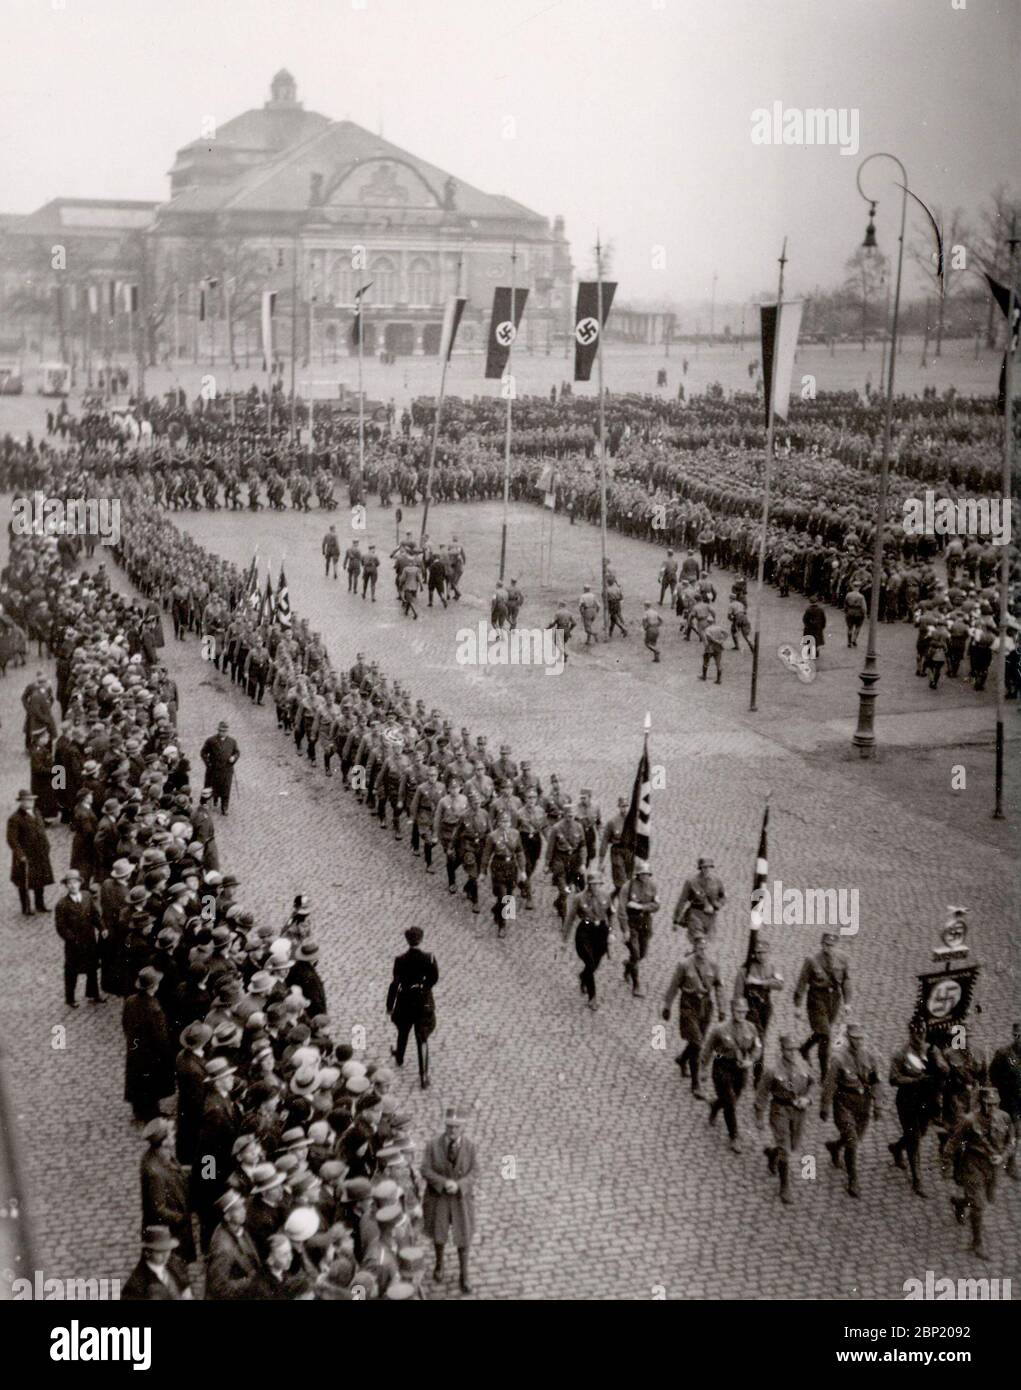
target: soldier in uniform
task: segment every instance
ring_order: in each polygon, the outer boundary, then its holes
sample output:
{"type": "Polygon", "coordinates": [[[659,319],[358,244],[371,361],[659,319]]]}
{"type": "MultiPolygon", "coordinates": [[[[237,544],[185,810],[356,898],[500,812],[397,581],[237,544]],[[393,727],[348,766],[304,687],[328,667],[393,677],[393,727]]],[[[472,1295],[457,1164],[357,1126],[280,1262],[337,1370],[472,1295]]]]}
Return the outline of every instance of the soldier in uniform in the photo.
{"type": "Polygon", "coordinates": [[[907,1043],[898,1048],[892,1056],[888,1081],[896,1090],[896,1108],[902,1129],[901,1137],[888,1146],[897,1166],[904,1169],[906,1154],[911,1175],[912,1190],[922,1197],[927,1196],[919,1173],[919,1154],[921,1142],[931,1121],[938,1115],[940,1091],[946,1067],[938,1049],[927,1044],[925,1022],[914,1017],[909,1024],[907,1043]]]}
{"type": "Polygon", "coordinates": [[[820,1118],[826,1121],[831,1107],[839,1138],[825,1142],[834,1166],[840,1167],[842,1154],[847,1175],[847,1192],[852,1197],[860,1196],[857,1159],[859,1144],[865,1133],[872,1115],[879,1119],[882,1113],[877,1097],[880,1075],[878,1060],[865,1046],[864,1030],[860,1024],[853,1022],[847,1024],[847,1043],[830,1060],[823,1084],[820,1100],[820,1118]]]}
{"type": "Polygon", "coordinates": [[[594,1012],[597,1008],[595,974],[603,958],[609,954],[613,907],[603,885],[603,877],[599,869],[589,869],[586,875],[586,884],[583,890],[572,897],[564,917],[562,941],[566,942],[573,927],[576,953],[584,965],[579,974],[580,990],[587,996],[588,1006],[594,1012]]]}
{"type": "Polygon", "coordinates": [[[600,610],[600,605],[590,586],[586,584],[579,602],[579,612],[581,616],[586,636],[586,646],[599,639],[593,625],[600,610]]]}
{"type": "Polygon", "coordinates": [[[362,597],[364,602],[368,590],[371,588],[372,603],[376,601],[376,591],[379,569],[379,558],[374,545],[370,545],[362,563],[362,597]]]}
{"type": "Polygon", "coordinates": [[[435,1008],[432,991],[438,980],[438,967],[435,957],[420,948],[424,933],[420,927],[411,927],[404,933],[409,949],[394,959],[393,976],[386,999],[387,1012],[397,1029],[396,1046],[392,1053],[397,1065],[402,1066],[409,1035],[415,1032],[421,1087],[426,1090],[429,1086],[428,1063],[428,1040],[436,1025],[435,1008]]]}
{"type": "Polygon", "coordinates": [[[624,979],[631,983],[633,997],[641,998],[645,997],[640,984],[639,969],[640,963],[646,956],[653,928],[652,916],[660,909],[657,891],[648,862],[641,860],[635,860],[633,876],[627,889],[625,904],[627,927],[626,937],[628,958],[624,966],[624,979]]]}
{"type": "Polygon", "coordinates": [[[434,816],[433,837],[441,846],[446,856],[448,892],[452,894],[456,891],[456,872],[458,864],[456,837],[461,820],[467,815],[469,807],[467,798],[462,792],[460,779],[451,777],[447,794],[439,799],[434,816]]]}
{"type": "Polygon", "coordinates": [[[827,1074],[831,1033],[843,1007],[850,1003],[851,995],[848,960],[834,950],[838,940],[837,933],[824,932],[821,939],[821,949],[816,955],[806,958],[800,973],[793,1000],[796,1012],[800,1010],[802,1001],[806,999],[809,1025],[812,1031],[800,1048],[801,1055],[807,1060],[809,1052],[814,1045],[818,1045],[818,1057],[821,1076],[824,1080],[827,1074]]]}
{"type": "Polygon", "coordinates": [[[584,829],[586,853],[586,867],[591,864],[596,857],[598,842],[598,835],[602,822],[600,809],[592,803],[592,788],[581,788],[576,809],[576,814],[584,829]]]}
{"type": "Polygon", "coordinates": [[[513,910],[517,886],[527,883],[525,854],[519,833],[513,826],[510,812],[504,811],[500,815],[495,829],[487,836],[482,857],[481,873],[490,872],[493,895],[493,915],[499,939],[506,935],[506,899],[510,897],[513,910]]]}
{"type": "MultiPolygon", "coordinates": [[[[330,525],[328,531],[323,539],[321,549],[325,559],[325,577],[329,577],[331,563],[333,568],[333,576],[336,581],[338,577],[337,570],[340,553],[339,542],[334,525],[330,525]]],[[[349,573],[349,590],[350,586],[350,571],[349,573]]]]}
{"type": "Polygon", "coordinates": [[[700,936],[695,941],[692,954],[677,966],[664,999],[662,1014],[664,1020],[669,1020],[674,997],[679,996],[679,1028],[684,1047],[675,1059],[683,1074],[690,1069],[692,1093],[698,1099],[705,1098],[700,1088],[698,1062],[706,1031],[711,1021],[714,995],[719,1022],[724,1020],[722,988],[718,965],[707,958],[705,938],[700,936]]]}
{"type": "Polygon", "coordinates": [[[763,1128],[765,1109],[769,1106],[768,1116],[773,1143],[764,1149],[771,1173],[779,1174],[781,1202],[791,1204],[789,1173],[791,1155],[798,1150],[806,1111],[810,1101],[814,1080],[808,1069],[800,1059],[794,1039],[787,1034],[779,1038],[780,1055],[773,1068],[765,1068],[756,1093],[755,1112],[757,1126],[763,1128]]]}
{"type": "Polygon", "coordinates": [[[966,1217],[970,1222],[972,1234],[971,1252],[981,1259],[985,1258],[982,1224],[985,1206],[994,1200],[998,1171],[1013,1158],[1016,1143],[1009,1116],[998,1107],[999,1095],[995,1087],[985,1086],[979,1089],[977,1107],[965,1114],[948,1138],[943,1157],[945,1176],[951,1172],[965,1195],[951,1199],[957,1221],[963,1225],[966,1217]]]}
{"type": "Polygon", "coordinates": [[[697,874],[685,880],[674,911],[673,922],[675,931],[680,925],[684,927],[693,943],[699,935],[712,940],[717,913],[725,903],[725,891],[722,882],[712,871],[715,867],[712,859],[703,857],[697,861],[697,874]]]}
{"type": "MultiPolygon", "coordinates": [[[[988,1069],[989,1082],[998,1089],[1001,1109],[1008,1115],[1016,1141],[1021,1123],[1021,1022],[1014,1022],[1011,1043],[995,1052],[988,1069]]],[[[1012,1178],[1016,1177],[1016,1150],[1010,1154],[1006,1171],[1012,1178]]]]}
{"type": "Polygon", "coordinates": [[[432,862],[436,810],[443,795],[443,787],[439,780],[438,768],[432,763],[428,768],[426,778],[416,787],[409,811],[412,826],[411,843],[413,854],[417,856],[421,846],[427,874],[435,873],[432,862]]]}
{"type": "Polygon", "coordinates": [[[616,578],[608,573],[605,593],[609,623],[608,630],[608,638],[612,636],[615,627],[619,629],[624,639],[629,635],[622,619],[622,610],[623,592],[619,583],[616,578]]]}
{"type": "Polygon", "coordinates": [[[661,659],[658,647],[662,618],[655,610],[651,602],[647,602],[642,620],[645,647],[652,652],[654,662],[659,662],[661,659]]]}
{"type": "Polygon", "coordinates": [[[547,846],[546,866],[552,875],[553,883],[557,890],[555,908],[562,922],[565,918],[568,899],[570,891],[583,888],[585,882],[584,875],[585,835],[583,827],[575,815],[572,801],[566,798],[562,804],[561,813],[549,834],[547,846]]]}
{"type": "Polygon", "coordinates": [[[678,564],[672,549],[668,549],[664,560],[659,571],[660,591],[659,606],[663,606],[664,598],[669,590],[672,605],[676,595],[678,572],[678,564]]]}
{"type": "MultiPolygon", "coordinates": [[[[525,874],[522,891],[526,910],[533,910],[532,877],[542,855],[542,836],[547,824],[546,812],[539,802],[537,784],[524,785],[524,802],[518,814],[517,828],[521,841],[525,864],[525,874]]],[[[522,763],[522,780],[527,773],[527,765],[522,763]]]]}
{"type": "Polygon", "coordinates": [[[362,569],[363,559],[359,541],[354,539],[345,554],[342,562],[348,577],[348,592],[357,595],[358,584],[362,569]]]}
{"type": "Polygon", "coordinates": [[[741,1153],[735,1109],[749,1074],[761,1056],[762,1047],[758,1032],[748,1017],[748,1006],[743,997],[733,1000],[731,1021],[719,1023],[707,1036],[702,1046],[698,1064],[700,1072],[709,1065],[716,1097],[710,1106],[709,1125],[714,1124],[719,1114],[723,1113],[732,1152],[741,1153]]]}
{"type": "Polygon", "coordinates": [[[610,858],[610,870],[615,893],[619,893],[627,881],[627,867],[626,856],[622,840],[629,804],[627,798],[618,798],[616,814],[604,825],[599,854],[599,867],[604,870],[607,852],[610,858]]]}
{"type": "Polygon", "coordinates": [[[476,914],[480,911],[478,881],[481,873],[485,872],[483,861],[483,847],[491,831],[489,817],[476,790],[470,787],[466,792],[468,808],[458,825],[455,835],[456,858],[466,875],[464,892],[472,905],[472,911],[476,914]]]}
{"type": "MultiPolygon", "coordinates": [[[[748,1006],[748,1017],[758,1031],[764,1049],[772,1012],[772,993],[783,986],[783,976],[775,970],[770,959],[770,944],[757,930],[749,962],[737,971],[732,999],[744,998],[748,1006]]],[[[757,1087],[761,1078],[763,1061],[761,1055],[755,1067],[754,1081],[757,1087]]]]}

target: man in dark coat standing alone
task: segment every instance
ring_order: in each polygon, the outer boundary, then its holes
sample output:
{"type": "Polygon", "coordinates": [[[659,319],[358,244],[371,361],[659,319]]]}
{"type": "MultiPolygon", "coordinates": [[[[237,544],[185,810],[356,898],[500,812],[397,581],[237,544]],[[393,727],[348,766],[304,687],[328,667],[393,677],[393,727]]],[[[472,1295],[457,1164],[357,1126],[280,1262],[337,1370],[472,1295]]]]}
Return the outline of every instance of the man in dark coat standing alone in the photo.
{"type": "Polygon", "coordinates": [[[17,796],[18,807],[7,821],[7,841],[12,853],[11,880],[18,889],[22,912],[26,916],[34,915],[29,893],[34,893],[35,911],[46,912],[50,910],[45,903],[45,888],[54,882],[50,858],[49,841],[44,822],[36,810],[36,797],[30,792],[22,789],[17,796]]]}
{"type": "Polygon", "coordinates": [[[137,976],[137,992],[126,999],[122,1019],[126,1041],[125,1100],[132,1105],[136,1119],[146,1122],[158,1116],[160,1100],[175,1093],[174,1056],[165,1014],[155,995],[162,978],[160,971],[146,965],[137,976]]]}
{"type": "Polygon", "coordinates": [[[201,748],[201,756],[206,768],[205,785],[212,789],[214,804],[218,802],[222,815],[227,816],[234,773],[234,766],[241,755],[236,741],[229,736],[227,722],[220,721],[217,734],[207,739],[201,748]]]}
{"type": "Polygon", "coordinates": [[[432,990],[438,980],[438,966],[434,957],[420,949],[424,934],[420,927],[411,927],[404,933],[410,949],[395,958],[392,979],[386,999],[386,1011],[397,1028],[397,1044],[392,1053],[398,1066],[402,1066],[410,1033],[415,1030],[421,1086],[424,1090],[429,1086],[428,1065],[428,1038],[436,1027],[435,1011],[432,990]]]}
{"type": "Polygon", "coordinates": [[[72,1008],[78,1007],[75,998],[78,975],[86,975],[86,996],[93,1003],[105,1002],[99,994],[98,983],[100,916],[95,900],[90,892],[83,890],[81,875],[75,870],[69,870],[62,881],[67,890],[66,895],[58,900],[55,907],[55,925],[57,933],[64,943],[64,981],[65,1003],[72,1008]]]}
{"type": "Polygon", "coordinates": [[[471,1294],[468,1266],[469,1250],[474,1230],[475,1149],[471,1142],[463,1137],[464,1122],[454,1107],[446,1110],[444,1133],[428,1143],[423,1154],[421,1173],[426,1185],[423,1201],[423,1225],[435,1248],[434,1280],[438,1282],[443,1277],[443,1253],[448,1237],[452,1238],[458,1251],[461,1293],[471,1294]]]}

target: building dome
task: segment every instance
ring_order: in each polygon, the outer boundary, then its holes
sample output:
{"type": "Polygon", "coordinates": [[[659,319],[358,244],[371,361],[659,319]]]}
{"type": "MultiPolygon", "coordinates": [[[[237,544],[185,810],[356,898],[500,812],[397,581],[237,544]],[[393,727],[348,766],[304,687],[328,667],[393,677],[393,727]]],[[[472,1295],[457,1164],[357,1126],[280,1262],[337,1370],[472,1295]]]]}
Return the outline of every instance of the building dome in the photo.
{"type": "Polygon", "coordinates": [[[293,76],[285,69],[280,69],[271,81],[271,105],[292,105],[296,103],[296,82],[293,76]]]}

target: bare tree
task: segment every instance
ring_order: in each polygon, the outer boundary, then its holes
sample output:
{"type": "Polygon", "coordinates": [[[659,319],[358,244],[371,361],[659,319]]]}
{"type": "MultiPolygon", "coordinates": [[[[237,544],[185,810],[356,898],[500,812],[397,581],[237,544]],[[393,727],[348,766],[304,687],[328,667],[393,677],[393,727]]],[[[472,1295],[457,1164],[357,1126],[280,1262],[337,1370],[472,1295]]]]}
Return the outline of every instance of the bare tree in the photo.
{"type": "Polygon", "coordinates": [[[843,289],[851,301],[860,308],[860,326],[862,351],[866,351],[868,330],[869,306],[879,295],[884,276],[888,268],[887,257],[859,246],[854,253],[845,263],[846,276],[843,289]]]}
{"type": "MultiPolygon", "coordinates": [[[[939,295],[939,277],[938,254],[932,243],[931,228],[927,227],[924,237],[910,248],[910,257],[936,289],[936,336],[934,357],[940,358],[945,325],[947,301],[963,286],[962,271],[954,269],[953,247],[967,243],[971,236],[970,229],[961,208],[955,208],[946,222],[940,208],[935,207],[933,214],[942,234],[944,247],[943,294],[939,295]]],[[[926,300],[926,330],[929,326],[929,298],[927,289],[926,300]]]]}

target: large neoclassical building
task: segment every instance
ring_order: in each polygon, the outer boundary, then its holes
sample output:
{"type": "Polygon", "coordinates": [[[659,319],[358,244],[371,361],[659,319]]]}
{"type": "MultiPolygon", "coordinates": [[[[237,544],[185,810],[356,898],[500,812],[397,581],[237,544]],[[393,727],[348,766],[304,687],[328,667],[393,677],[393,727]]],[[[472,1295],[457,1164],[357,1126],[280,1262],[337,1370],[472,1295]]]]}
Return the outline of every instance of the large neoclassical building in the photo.
{"type": "MultiPolygon", "coordinates": [[[[505,196],[485,193],[357,125],[304,110],[292,75],[282,70],[272,79],[270,99],[179,150],[170,173],[171,197],[157,209],[154,228],[163,282],[175,281],[182,312],[190,324],[197,306],[195,289],[204,275],[228,281],[234,294],[233,313],[244,317],[265,285],[278,290],[280,310],[288,316],[294,282],[298,288],[297,330],[303,357],[311,343],[314,358],[338,347],[347,353],[356,290],[371,281],[365,300],[364,349],[410,353],[438,353],[444,301],[460,287],[469,302],[458,343],[478,346],[484,334],[495,285],[510,283],[512,250],[516,250],[515,281],[531,290],[523,330],[528,346],[541,351],[570,327],[571,259],[560,216],[551,221],[505,196]]],[[[284,341],[290,332],[289,318],[280,324],[284,341]]]]}
{"type": "Polygon", "coordinates": [[[229,314],[236,355],[259,356],[259,307],[264,289],[277,291],[274,354],[321,362],[349,353],[355,292],[366,283],[363,347],[366,353],[435,354],[439,349],[444,303],[458,289],[469,298],[458,340],[459,348],[483,346],[495,285],[510,283],[512,250],[516,250],[515,283],[531,290],[521,332],[530,349],[542,352],[571,329],[572,265],[561,216],[550,220],[503,195],[486,193],[357,125],[303,109],[293,76],[282,70],[272,80],[270,98],[178,150],[170,174],[170,197],[163,203],[57,198],[28,216],[0,216],[0,326],[27,342],[59,336],[62,352],[125,350],[145,330],[155,359],[197,359],[224,352],[229,314]],[[129,320],[121,288],[138,285],[141,323],[129,320]],[[53,247],[66,247],[67,270],[53,270],[53,247]]]}

